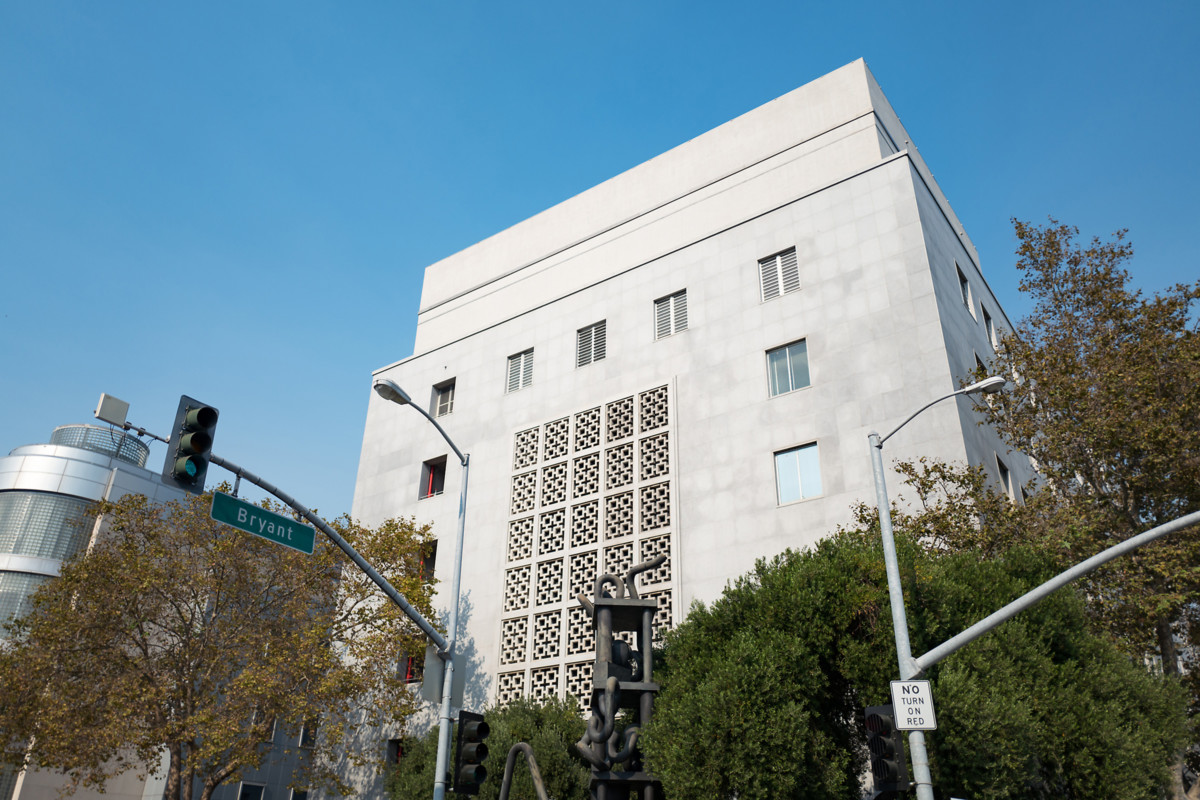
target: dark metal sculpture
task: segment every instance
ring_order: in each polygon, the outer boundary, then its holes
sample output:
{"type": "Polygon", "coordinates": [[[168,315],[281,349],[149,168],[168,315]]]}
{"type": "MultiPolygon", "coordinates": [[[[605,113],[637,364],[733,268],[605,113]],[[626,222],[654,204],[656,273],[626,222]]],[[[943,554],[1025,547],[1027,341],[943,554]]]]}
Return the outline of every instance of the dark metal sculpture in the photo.
{"type": "Polygon", "coordinates": [[[581,594],[577,598],[592,617],[596,640],[596,658],[593,675],[591,714],[585,734],[575,746],[592,767],[591,788],[593,800],[654,800],[661,795],[659,782],[645,770],[637,743],[642,727],[651,719],[654,695],[659,687],[653,681],[653,619],[657,609],[656,600],[639,598],[636,586],[636,575],[663,564],[667,556],[661,555],[630,568],[623,580],[612,574],[602,574],[595,580],[594,597],[590,600],[581,594]],[[633,718],[623,730],[618,730],[618,713],[623,709],[630,711],[633,718]],[[635,632],[637,645],[636,649],[614,636],[623,632],[635,632]]]}
{"type": "Polygon", "coordinates": [[[517,742],[510,750],[506,760],[504,775],[502,781],[498,800],[507,800],[511,786],[516,757],[519,751],[524,754],[529,766],[535,790],[540,800],[548,800],[543,780],[530,745],[524,742],[517,742]]]}

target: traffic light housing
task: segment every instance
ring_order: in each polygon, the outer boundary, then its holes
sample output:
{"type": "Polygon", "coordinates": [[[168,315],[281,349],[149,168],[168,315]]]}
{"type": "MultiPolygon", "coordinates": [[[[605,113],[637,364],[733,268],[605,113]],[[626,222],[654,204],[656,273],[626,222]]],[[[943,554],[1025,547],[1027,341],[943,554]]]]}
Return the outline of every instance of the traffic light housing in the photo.
{"type": "Polygon", "coordinates": [[[490,733],[490,728],[482,715],[462,710],[459,716],[455,765],[453,779],[453,791],[459,794],[476,795],[488,773],[482,763],[489,753],[484,741],[490,733]]]}
{"type": "Polygon", "coordinates": [[[162,474],[164,478],[186,491],[195,494],[202,494],[219,413],[217,409],[184,395],[180,399],[168,446],[162,474]]]}
{"type": "Polygon", "coordinates": [[[909,787],[909,779],[903,740],[903,732],[896,727],[896,721],[892,705],[867,707],[865,711],[865,725],[867,732],[867,742],[876,792],[906,791],[909,787]]]}

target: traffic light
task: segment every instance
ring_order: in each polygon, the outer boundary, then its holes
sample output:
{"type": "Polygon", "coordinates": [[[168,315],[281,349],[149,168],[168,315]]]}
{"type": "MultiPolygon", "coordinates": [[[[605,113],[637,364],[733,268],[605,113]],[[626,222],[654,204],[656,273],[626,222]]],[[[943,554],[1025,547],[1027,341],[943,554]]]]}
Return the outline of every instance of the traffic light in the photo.
{"type": "Polygon", "coordinates": [[[482,764],[489,752],[483,740],[490,734],[490,728],[482,715],[464,711],[460,711],[457,735],[457,750],[453,782],[453,792],[466,795],[476,795],[488,773],[482,764]]]}
{"type": "Polygon", "coordinates": [[[869,707],[866,710],[865,726],[867,731],[867,742],[876,792],[904,791],[909,788],[909,783],[905,753],[903,743],[903,732],[896,728],[894,712],[891,705],[869,707]]]}
{"type": "Polygon", "coordinates": [[[193,494],[203,494],[206,474],[216,426],[219,414],[218,410],[186,396],[181,396],[168,447],[162,474],[164,478],[172,481],[181,488],[193,494]]]}

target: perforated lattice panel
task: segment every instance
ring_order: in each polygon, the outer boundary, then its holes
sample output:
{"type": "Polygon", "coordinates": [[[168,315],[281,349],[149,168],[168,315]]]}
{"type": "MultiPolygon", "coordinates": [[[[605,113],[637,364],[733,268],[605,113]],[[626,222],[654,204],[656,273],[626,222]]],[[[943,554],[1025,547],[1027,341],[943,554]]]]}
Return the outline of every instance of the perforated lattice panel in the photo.
{"type": "Polygon", "coordinates": [[[507,558],[509,562],[529,558],[532,554],[534,521],[532,517],[522,519],[509,522],[509,530],[507,558]]]}
{"type": "Polygon", "coordinates": [[[526,660],[526,649],[528,630],[528,621],[526,617],[521,617],[516,619],[502,620],[500,663],[505,664],[519,663],[526,660]]]}
{"type": "Polygon", "coordinates": [[[605,498],[605,539],[614,539],[629,535],[633,532],[633,492],[628,492],[605,498]]]}
{"type": "Polygon", "coordinates": [[[655,599],[658,605],[658,609],[654,616],[653,623],[655,632],[654,637],[656,641],[661,640],[665,632],[672,628],[672,597],[671,590],[667,589],[662,591],[645,593],[644,597],[655,599]]]}
{"type": "MultiPolygon", "coordinates": [[[[657,599],[656,623],[669,626],[672,613],[672,532],[669,386],[661,386],[601,405],[577,411],[515,435],[503,607],[499,661],[507,671],[497,675],[496,702],[508,702],[522,696],[546,697],[562,693],[578,698],[583,711],[590,703],[595,637],[590,616],[576,600],[578,594],[591,598],[597,575],[608,572],[623,579],[633,564],[666,554],[667,561],[637,578],[640,594],[657,599]]],[[[636,647],[636,632],[625,632],[617,637],[636,647]]]]}
{"type": "Polygon", "coordinates": [[[513,470],[518,471],[537,464],[540,435],[540,428],[533,428],[516,434],[514,444],[514,455],[513,470]]]}
{"type": "Polygon", "coordinates": [[[666,386],[662,386],[655,389],[641,393],[639,413],[641,423],[640,428],[642,432],[654,430],[667,426],[669,422],[668,411],[668,395],[666,386]]]}
{"type": "Polygon", "coordinates": [[[594,543],[598,540],[599,522],[599,504],[597,500],[573,506],[571,510],[571,527],[570,546],[574,548],[594,543]]]}
{"type": "Polygon", "coordinates": [[[643,439],[639,442],[640,454],[639,462],[640,466],[640,480],[649,480],[669,474],[669,440],[667,432],[643,439]]]}
{"type": "Polygon", "coordinates": [[[632,564],[633,546],[632,542],[625,543],[604,548],[604,572],[615,575],[623,580],[625,574],[632,564]]]}
{"type": "Polygon", "coordinates": [[[670,535],[662,535],[643,540],[639,546],[640,557],[639,562],[644,562],[661,555],[666,555],[667,559],[659,566],[642,573],[638,576],[639,585],[651,585],[668,582],[671,578],[670,535]]]}
{"type": "Polygon", "coordinates": [[[601,440],[600,424],[601,420],[601,409],[597,407],[579,413],[575,415],[576,432],[575,437],[575,451],[579,452],[599,445],[601,440]]]}
{"type": "Polygon", "coordinates": [[[527,608],[529,604],[531,567],[527,565],[505,571],[505,590],[504,611],[512,611],[527,608]]]}
{"type": "Polygon", "coordinates": [[[542,562],[537,565],[536,592],[536,605],[545,605],[561,601],[563,597],[564,582],[563,573],[563,559],[555,559],[550,561],[542,562]]]}
{"type": "Polygon", "coordinates": [[[510,513],[515,515],[530,511],[534,508],[536,493],[536,472],[531,472],[520,475],[513,476],[510,513]]]}
{"type": "Polygon", "coordinates": [[[532,659],[537,660],[559,657],[560,649],[560,644],[562,633],[562,611],[549,612],[534,616],[534,633],[532,659]]]}
{"type": "Polygon", "coordinates": [[[560,464],[552,464],[542,470],[542,506],[549,506],[565,501],[567,497],[567,462],[564,461],[560,464]]]}
{"type": "Polygon", "coordinates": [[[544,460],[549,461],[564,457],[569,453],[569,440],[570,418],[568,417],[545,424],[545,445],[544,460]]]}
{"type": "Polygon", "coordinates": [[[665,482],[645,487],[640,490],[641,512],[641,531],[647,531],[669,526],[671,519],[669,482],[665,482]]]}
{"type": "Polygon", "coordinates": [[[572,490],[574,498],[578,498],[597,493],[599,489],[599,475],[600,453],[594,453],[579,457],[573,460],[573,475],[572,490]]]}
{"type": "Polygon", "coordinates": [[[594,590],[594,583],[598,573],[598,554],[594,549],[586,552],[575,554],[569,557],[569,569],[570,597],[574,598],[580,593],[591,600],[594,590]]]}
{"type": "Polygon", "coordinates": [[[627,443],[605,450],[605,489],[609,490],[625,486],[633,483],[633,443],[627,443]]]}
{"type": "Polygon", "coordinates": [[[498,675],[497,684],[497,703],[502,705],[520,699],[523,695],[525,672],[519,672],[505,673],[498,675]]]}
{"type": "Polygon", "coordinates": [[[607,404],[606,409],[606,421],[607,441],[611,443],[633,435],[634,429],[634,422],[633,417],[634,403],[633,398],[629,397],[607,404]]]}
{"type": "Polygon", "coordinates": [[[594,649],[595,640],[591,617],[582,606],[577,604],[568,608],[567,613],[567,654],[574,655],[590,652],[594,649]]]}
{"type": "Polygon", "coordinates": [[[565,536],[565,527],[566,509],[560,509],[540,515],[539,522],[538,551],[539,555],[544,555],[560,551],[564,548],[565,536]]]}
{"type": "Polygon", "coordinates": [[[590,709],[594,666],[592,661],[585,661],[566,665],[566,675],[565,682],[567,695],[578,700],[580,714],[590,709]]]}
{"type": "Polygon", "coordinates": [[[554,666],[531,669],[530,696],[536,699],[557,696],[559,691],[559,666],[554,666]]]}

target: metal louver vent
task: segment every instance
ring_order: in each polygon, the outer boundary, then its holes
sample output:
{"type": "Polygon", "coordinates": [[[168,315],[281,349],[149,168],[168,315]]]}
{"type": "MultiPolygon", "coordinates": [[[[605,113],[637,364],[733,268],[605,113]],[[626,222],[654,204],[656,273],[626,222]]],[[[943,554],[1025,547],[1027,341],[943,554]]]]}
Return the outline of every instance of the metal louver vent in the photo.
{"type": "Polygon", "coordinates": [[[800,284],[797,255],[794,247],[787,250],[759,261],[761,287],[762,291],[762,299],[766,301],[787,293],[800,289],[800,284]]]}
{"type": "Polygon", "coordinates": [[[687,329],[688,324],[687,315],[687,303],[686,290],[668,296],[655,301],[655,338],[660,339],[687,329]]]}
{"type": "Polygon", "coordinates": [[[581,367],[605,358],[606,352],[606,321],[602,321],[579,330],[577,334],[577,359],[576,366],[581,367]]]}
{"type": "Polygon", "coordinates": [[[533,348],[529,350],[510,356],[508,360],[507,392],[513,392],[531,385],[533,368],[533,348]]]}

